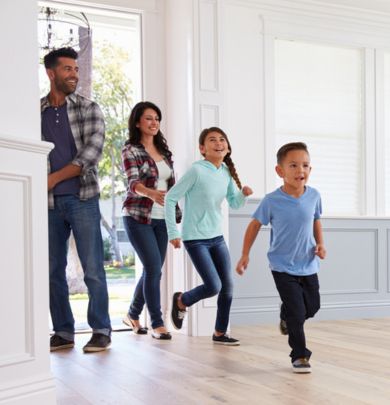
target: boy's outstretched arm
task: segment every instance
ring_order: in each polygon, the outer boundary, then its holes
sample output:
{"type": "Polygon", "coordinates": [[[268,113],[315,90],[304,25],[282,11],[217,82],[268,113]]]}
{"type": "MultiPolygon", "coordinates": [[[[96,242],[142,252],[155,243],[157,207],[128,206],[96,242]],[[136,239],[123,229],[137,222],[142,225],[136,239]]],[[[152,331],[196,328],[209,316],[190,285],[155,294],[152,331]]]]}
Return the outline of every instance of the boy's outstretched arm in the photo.
{"type": "Polygon", "coordinates": [[[236,266],[236,272],[241,275],[243,274],[247,267],[249,262],[249,256],[250,250],[255,240],[260,229],[262,224],[257,220],[253,219],[249,224],[245,233],[242,251],[242,255],[236,266]]]}
{"type": "Polygon", "coordinates": [[[315,252],[316,255],[323,259],[326,257],[326,250],[324,245],[321,221],[318,219],[314,221],[314,223],[313,230],[316,243],[315,252]]]}

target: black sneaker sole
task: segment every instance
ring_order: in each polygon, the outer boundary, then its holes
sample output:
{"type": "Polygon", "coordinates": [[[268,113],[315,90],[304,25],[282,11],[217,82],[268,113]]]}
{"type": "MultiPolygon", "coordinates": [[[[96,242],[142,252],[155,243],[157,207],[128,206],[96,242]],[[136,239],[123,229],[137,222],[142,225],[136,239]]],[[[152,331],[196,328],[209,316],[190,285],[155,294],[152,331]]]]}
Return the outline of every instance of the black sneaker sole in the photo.
{"type": "Polygon", "coordinates": [[[84,347],[83,349],[84,353],[91,353],[95,352],[104,351],[110,347],[111,345],[111,343],[104,347],[84,347]]]}

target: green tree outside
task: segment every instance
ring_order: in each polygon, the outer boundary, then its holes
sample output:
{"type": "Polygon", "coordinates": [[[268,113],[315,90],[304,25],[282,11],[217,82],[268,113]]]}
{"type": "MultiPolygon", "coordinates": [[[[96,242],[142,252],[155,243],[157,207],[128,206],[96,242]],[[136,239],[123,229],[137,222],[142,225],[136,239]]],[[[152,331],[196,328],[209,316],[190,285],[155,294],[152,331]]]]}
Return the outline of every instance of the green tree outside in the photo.
{"type": "Polygon", "coordinates": [[[116,206],[115,198],[126,191],[126,177],[123,172],[121,162],[121,150],[128,136],[128,119],[133,103],[133,84],[125,72],[129,56],[125,50],[108,42],[102,43],[94,43],[92,97],[99,105],[104,113],[106,125],[106,137],[102,160],[99,165],[99,176],[101,180],[101,199],[111,199],[112,209],[110,223],[102,216],[102,224],[109,233],[117,264],[122,265],[123,259],[118,242],[116,228],[117,209],[122,209],[116,206]]]}

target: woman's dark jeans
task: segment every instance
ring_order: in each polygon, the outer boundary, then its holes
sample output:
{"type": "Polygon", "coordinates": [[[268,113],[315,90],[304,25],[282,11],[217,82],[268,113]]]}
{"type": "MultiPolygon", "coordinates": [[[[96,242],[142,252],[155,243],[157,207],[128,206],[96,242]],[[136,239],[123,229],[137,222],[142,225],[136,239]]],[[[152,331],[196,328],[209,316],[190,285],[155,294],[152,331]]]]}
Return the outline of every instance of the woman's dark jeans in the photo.
{"type": "Polygon", "coordinates": [[[165,258],[168,240],[165,219],[152,219],[151,224],[144,224],[140,223],[128,216],[123,216],[124,225],[130,241],[143,265],[143,272],[136,287],[133,298],[128,313],[131,319],[138,320],[144,306],[145,301],[151,318],[151,327],[155,329],[164,325],[162,317],[160,297],[160,289],[161,271],[165,258]]]}
{"type": "Polygon", "coordinates": [[[185,241],[184,244],[191,259],[204,284],[184,293],[181,298],[184,305],[190,306],[203,299],[218,295],[217,308],[217,314],[215,326],[216,331],[224,333],[228,327],[230,311],[233,295],[233,280],[231,268],[231,262],[229,252],[222,235],[211,239],[185,241]]]}

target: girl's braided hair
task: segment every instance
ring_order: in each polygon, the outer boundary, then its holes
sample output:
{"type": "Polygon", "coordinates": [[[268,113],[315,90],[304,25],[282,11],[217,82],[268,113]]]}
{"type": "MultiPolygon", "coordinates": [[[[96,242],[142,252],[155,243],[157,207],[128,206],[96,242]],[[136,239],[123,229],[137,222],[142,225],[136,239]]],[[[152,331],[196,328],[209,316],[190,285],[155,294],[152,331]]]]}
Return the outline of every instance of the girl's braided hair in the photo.
{"type": "Polygon", "coordinates": [[[227,166],[229,170],[230,174],[236,183],[239,189],[241,190],[242,188],[241,182],[239,178],[234,164],[231,158],[232,149],[230,143],[226,134],[223,130],[217,127],[209,127],[211,128],[207,128],[202,131],[199,137],[199,143],[200,145],[204,145],[205,140],[208,134],[212,132],[216,132],[223,136],[227,142],[229,151],[224,158],[224,162],[227,166]]]}

